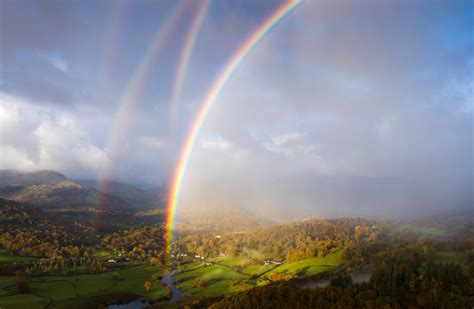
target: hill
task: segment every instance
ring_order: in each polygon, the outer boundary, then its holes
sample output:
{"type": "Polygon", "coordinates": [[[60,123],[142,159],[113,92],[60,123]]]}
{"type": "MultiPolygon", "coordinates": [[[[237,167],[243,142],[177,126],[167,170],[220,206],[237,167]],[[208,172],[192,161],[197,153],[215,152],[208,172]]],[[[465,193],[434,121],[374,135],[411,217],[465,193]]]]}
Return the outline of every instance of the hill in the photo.
{"type": "Polygon", "coordinates": [[[67,178],[63,175],[54,171],[22,172],[14,170],[2,170],[0,173],[0,197],[27,204],[51,208],[97,208],[111,210],[118,210],[133,209],[135,205],[111,194],[107,194],[90,187],[84,186],[67,178]]]}
{"type": "Polygon", "coordinates": [[[19,186],[27,186],[43,184],[52,184],[63,181],[68,180],[65,176],[55,171],[45,170],[33,172],[24,172],[12,169],[4,169],[0,171],[0,187],[19,186]]]}
{"type": "Polygon", "coordinates": [[[84,186],[89,187],[120,198],[130,204],[135,208],[140,209],[157,208],[161,208],[165,206],[164,197],[164,190],[159,187],[146,190],[138,188],[130,184],[114,181],[108,181],[104,182],[99,186],[98,182],[94,180],[77,180],[77,182],[84,186]]]}

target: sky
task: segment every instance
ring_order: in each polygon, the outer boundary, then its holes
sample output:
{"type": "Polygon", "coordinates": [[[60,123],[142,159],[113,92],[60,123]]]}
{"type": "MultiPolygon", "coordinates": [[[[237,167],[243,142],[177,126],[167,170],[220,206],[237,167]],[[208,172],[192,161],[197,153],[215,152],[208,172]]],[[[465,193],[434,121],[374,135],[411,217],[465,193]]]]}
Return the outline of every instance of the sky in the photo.
{"type": "MultiPolygon", "coordinates": [[[[474,78],[473,30],[474,6],[472,1],[341,1],[304,1],[260,41],[241,63],[222,90],[208,116],[195,144],[184,181],[181,204],[224,204],[272,216],[367,215],[388,215],[423,214],[473,206],[473,102],[474,78]]],[[[180,2],[158,0],[122,1],[20,1],[0,1],[0,167],[25,170],[54,169],[72,178],[93,179],[100,177],[126,182],[142,187],[166,186],[169,182],[185,136],[200,103],[235,50],[255,28],[282,3],[278,1],[211,1],[204,12],[176,100],[172,96],[185,39],[204,1],[196,0],[180,2]],[[118,117],[127,89],[153,38],[173,12],[178,12],[161,46],[146,64],[142,82],[123,113],[118,117]]]]}

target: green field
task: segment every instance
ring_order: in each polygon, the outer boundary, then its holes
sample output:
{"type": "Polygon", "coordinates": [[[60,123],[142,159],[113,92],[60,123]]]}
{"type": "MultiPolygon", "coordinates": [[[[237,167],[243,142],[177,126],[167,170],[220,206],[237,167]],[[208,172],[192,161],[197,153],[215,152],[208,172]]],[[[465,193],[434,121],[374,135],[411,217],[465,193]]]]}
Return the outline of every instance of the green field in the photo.
{"type": "Polygon", "coordinates": [[[13,253],[9,251],[4,249],[0,249],[0,264],[15,263],[19,263],[33,261],[37,258],[31,257],[25,257],[16,255],[13,253]]]}
{"type": "Polygon", "coordinates": [[[164,287],[153,279],[163,274],[163,269],[156,266],[140,266],[118,271],[120,278],[114,282],[111,272],[96,274],[87,274],[71,276],[52,276],[29,279],[29,285],[31,289],[31,294],[16,294],[15,278],[9,277],[0,277],[0,305],[2,309],[9,308],[29,308],[24,306],[24,299],[32,299],[38,306],[30,308],[40,308],[45,299],[52,302],[48,308],[63,308],[73,300],[75,305],[81,304],[81,299],[86,299],[101,295],[107,295],[125,293],[134,293],[150,297],[158,297],[163,295],[164,287]],[[145,293],[144,286],[145,281],[150,281],[154,283],[153,288],[149,291],[145,293]]]}
{"type": "MultiPolygon", "coordinates": [[[[276,266],[270,265],[263,265],[263,260],[259,260],[258,264],[253,265],[247,262],[251,261],[246,257],[218,257],[220,258],[211,259],[210,261],[217,264],[229,267],[240,267],[240,273],[247,275],[259,275],[264,273],[270,270],[276,266]]],[[[261,257],[264,255],[258,255],[261,257]]]]}
{"type": "MultiPolygon", "coordinates": [[[[216,296],[233,293],[241,290],[247,288],[244,282],[251,277],[235,272],[232,268],[219,265],[213,265],[211,266],[203,267],[183,272],[176,274],[174,278],[177,283],[177,287],[183,292],[198,296],[216,296]],[[196,280],[200,280],[204,283],[204,287],[194,287],[196,280]],[[235,284],[240,281],[242,283],[235,284]]],[[[253,286],[250,282],[249,286],[253,286]]]]}
{"type": "Polygon", "coordinates": [[[118,257],[111,251],[106,249],[99,249],[101,250],[96,250],[94,251],[94,255],[99,258],[104,260],[115,259],[118,257]]]}
{"type": "Polygon", "coordinates": [[[174,277],[177,287],[183,292],[195,296],[204,296],[211,297],[234,293],[257,286],[265,285],[269,283],[268,276],[273,273],[277,273],[293,275],[297,269],[304,275],[314,275],[326,271],[334,269],[342,264],[341,255],[343,251],[339,251],[333,254],[329,254],[324,258],[314,258],[275,267],[275,265],[266,265],[260,264],[243,266],[248,262],[248,257],[221,257],[208,260],[214,264],[207,266],[202,266],[202,262],[194,262],[187,265],[177,274],[174,277]],[[202,283],[199,288],[197,282],[202,283]]]}
{"type": "Polygon", "coordinates": [[[33,295],[29,294],[21,294],[17,295],[4,297],[0,297],[0,307],[7,309],[17,309],[32,308],[30,309],[37,308],[43,308],[47,306],[50,302],[50,300],[33,295]]]}
{"type": "MultiPolygon", "coordinates": [[[[41,308],[48,304],[48,308],[70,308],[87,304],[93,306],[102,300],[106,303],[109,296],[130,293],[141,295],[145,297],[161,297],[166,289],[154,280],[165,272],[162,268],[155,266],[139,266],[118,271],[120,278],[114,281],[112,277],[112,272],[97,274],[86,274],[66,276],[46,276],[29,279],[31,294],[16,294],[16,277],[0,277],[0,305],[2,309],[9,308],[25,308],[25,303],[34,304],[33,308],[41,308]],[[145,281],[152,281],[154,285],[151,291],[145,292],[144,287],[145,281]]],[[[341,256],[342,250],[322,258],[313,258],[280,266],[259,264],[249,265],[249,257],[222,257],[209,260],[212,265],[206,266],[200,260],[181,266],[180,271],[174,277],[177,286],[181,292],[194,296],[203,296],[212,297],[236,293],[257,286],[269,284],[268,276],[274,273],[292,275],[297,271],[304,275],[312,275],[333,269],[342,264],[341,256]]],[[[106,256],[108,252],[96,253],[102,256],[106,256]]]]}
{"type": "Polygon", "coordinates": [[[245,257],[220,257],[218,258],[210,259],[211,262],[225,266],[229,267],[240,266],[248,259],[245,257]]]}
{"type": "Polygon", "coordinates": [[[338,252],[326,255],[326,257],[322,258],[317,257],[303,260],[295,263],[284,264],[272,270],[265,274],[266,277],[270,276],[271,274],[276,273],[292,275],[297,271],[301,274],[306,276],[311,275],[315,275],[322,272],[334,269],[342,264],[343,262],[341,258],[342,251],[340,249],[338,252]]]}
{"type": "Polygon", "coordinates": [[[259,264],[261,265],[253,265],[242,267],[241,272],[242,273],[250,275],[260,275],[274,268],[274,266],[272,265],[263,265],[259,264]]]}

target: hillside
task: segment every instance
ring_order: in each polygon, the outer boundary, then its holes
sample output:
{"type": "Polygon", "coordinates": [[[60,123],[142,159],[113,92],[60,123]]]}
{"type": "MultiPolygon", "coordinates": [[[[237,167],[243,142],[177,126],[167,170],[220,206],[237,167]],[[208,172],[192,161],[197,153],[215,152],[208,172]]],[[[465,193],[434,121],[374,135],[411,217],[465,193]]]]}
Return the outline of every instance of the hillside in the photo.
{"type": "Polygon", "coordinates": [[[17,186],[27,186],[43,184],[52,184],[63,181],[68,180],[65,176],[55,171],[45,170],[33,172],[24,172],[12,169],[4,169],[0,171],[0,187],[17,186]]]}
{"type": "Polygon", "coordinates": [[[165,206],[164,197],[164,190],[160,187],[146,190],[138,188],[130,184],[116,181],[105,181],[99,186],[98,182],[94,180],[77,180],[77,182],[84,186],[89,187],[120,198],[138,209],[157,208],[161,208],[165,206]]]}
{"type": "Polygon", "coordinates": [[[64,175],[53,171],[42,171],[29,173],[12,170],[2,170],[0,173],[0,197],[27,204],[51,208],[96,208],[112,210],[120,210],[133,209],[134,205],[120,198],[97,190],[67,179],[64,175]]]}

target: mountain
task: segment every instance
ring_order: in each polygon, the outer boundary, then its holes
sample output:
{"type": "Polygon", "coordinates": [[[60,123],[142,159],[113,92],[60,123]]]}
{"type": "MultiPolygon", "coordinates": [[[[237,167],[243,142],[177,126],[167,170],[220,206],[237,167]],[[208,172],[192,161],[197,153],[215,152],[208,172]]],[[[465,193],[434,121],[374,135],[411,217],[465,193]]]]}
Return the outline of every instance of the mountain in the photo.
{"type": "Polygon", "coordinates": [[[165,203],[166,190],[160,187],[144,190],[129,184],[115,181],[107,181],[102,183],[100,187],[99,187],[97,182],[93,180],[77,180],[81,185],[89,187],[120,198],[137,208],[141,209],[156,208],[160,208],[164,207],[165,203]]]}
{"type": "Polygon", "coordinates": [[[149,201],[151,201],[152,205],[156,205],[156,207],[165,207],[167,202],[167,189],[163,187],[155,187],[145,190],[145,193],[149,201]]]}
{"type": "Polygon", "coordinates": [[[104,193],[93,188],[87,187],[68,179],[62,174],[52,171],[42,171],[27,173],[14,170],[0,170],[0,197],[19,202],[31,205],[53,208],[98,208],[110,210],[124,210],[136,208],[134,205],[114,195],[104,193]]]}
{"type": "Polygon", "coordinates": [[[0,171],[0,187],[10,187],[27,186],[43,184],[52,184],[67,180],[65,176],[55,171],[45,170],[33,172],[24,172],[12,169],[4,169],[0,171]]]}

